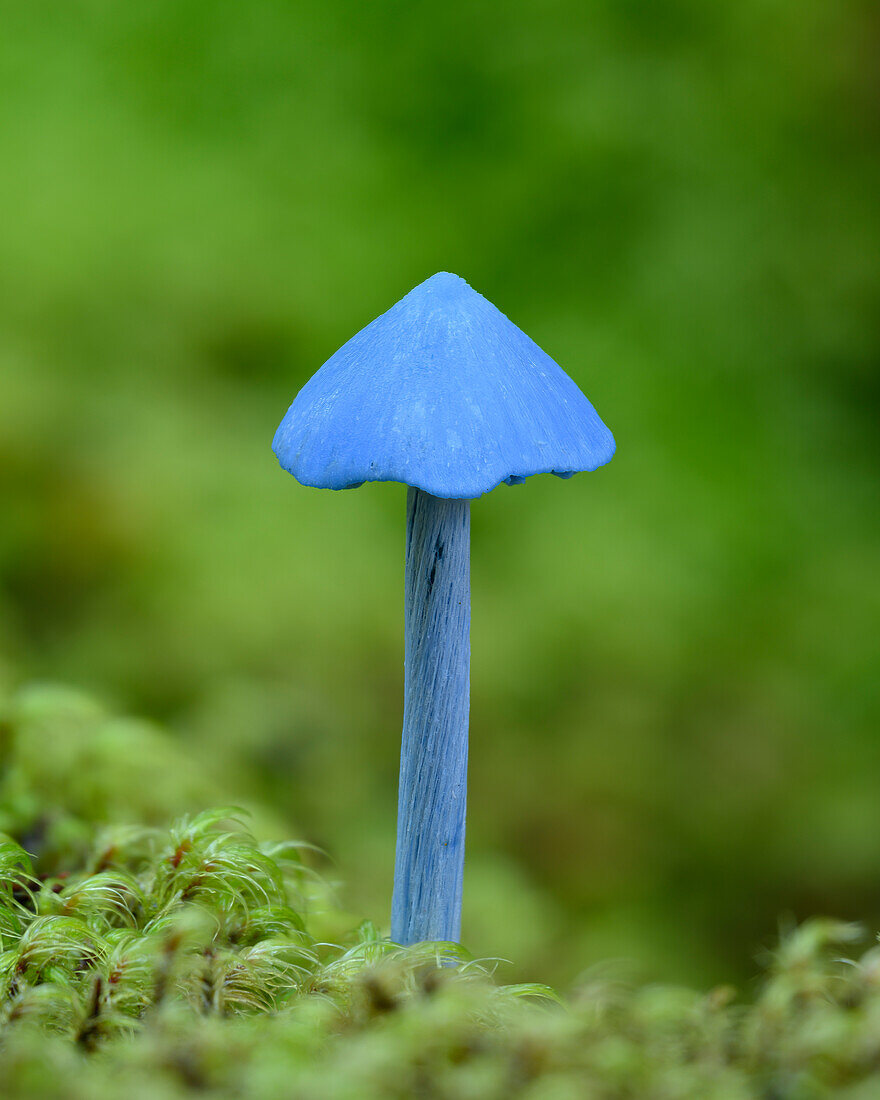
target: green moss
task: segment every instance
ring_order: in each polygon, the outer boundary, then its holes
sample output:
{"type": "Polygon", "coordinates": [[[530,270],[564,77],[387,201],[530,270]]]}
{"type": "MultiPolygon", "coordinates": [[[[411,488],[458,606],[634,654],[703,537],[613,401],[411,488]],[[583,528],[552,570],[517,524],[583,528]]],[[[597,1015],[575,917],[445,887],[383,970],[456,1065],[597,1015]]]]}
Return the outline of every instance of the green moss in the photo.
{"type": "Polygon", "coordinates": [[[562,998],[542,985],[498,985],[490,968],[447,944],[398,949],[366,921],[328,943],[326,928],[344,926],[344,916],[300,845],[264,843],[251,833],[238,810],[223,808],[182,817],[169,827],[147,821],[165,801],[180,797],[186,770],[165,774],[161,753],[176,751],[158,730],[124,738],[128,760],[149,759],[156,785],[147,798],[131,785],[134,768],[115,769],[111,752],[91,775],[93,725],[111,721],[86,700],[42,690],[29,692],[7,705],[3,739],[5,766],[0,803],[7,834],[0,839],[0,1096],[10,1099],[80,1100],[125,1095],[131,1100],[179,1100],[185,1096],[357,1100],[416,1096],[441,1100],[636,1098],[720,1100],[876,1096],[880,1090],[880,949],[874,947],[846,962],[838,956],[863,938],[857,926],[818,919],[788,933],[768,963],[758,994],[748,1004],[726,987],[704,994],[666,986],[630,986],[595,974],[562,998]],[[43,752],[32,752],[38,713],[43,752]]]}

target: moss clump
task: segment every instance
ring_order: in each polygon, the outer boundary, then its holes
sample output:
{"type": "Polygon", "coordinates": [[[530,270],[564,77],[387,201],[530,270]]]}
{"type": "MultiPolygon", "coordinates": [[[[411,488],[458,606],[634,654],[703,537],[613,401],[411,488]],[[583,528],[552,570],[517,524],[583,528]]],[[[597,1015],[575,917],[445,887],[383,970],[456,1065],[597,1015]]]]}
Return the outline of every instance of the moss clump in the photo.
{"type": "MultiPolygon", "coordinates": [[[[543,986],[499,986],[488,969],[449,944],[398,949],[366,922],[330,944],[324,930],[341,926],[341,912],[297,844],[267,844],[252,836],[236,810],[225,808],[181,818],[168,828],[144,822],[166,795],[154,790],[146,806],[131,792],[131,821],[114,821],[96,778],[79,775],[84,753],[49,735],[71,715],[71,697],[42,692],[7,707],[0,809],[8,833],[0,838],[0,1095],[9,1100],[91,1100],[124,1095],[130,1100],[180,1100],[184,1097],[323,1100],[423,1097],[427,1100],[583,1100],[685,1100],[861,1098],[880,1096],[880,949],[872,948],[850,962],[837,957],[861,937],[853,925],[815,919],[787,935],[771,960],[755,1000],[745,1005],[728,988],[702,994],[671,987],[633,987],[597,976],[581,983],[564,1000],[543,986]],[[22,751],[37,709],[42,717],[46,759],[22,751]]],[[[87,723],[78,727],[88,746],[87,723]]]]}

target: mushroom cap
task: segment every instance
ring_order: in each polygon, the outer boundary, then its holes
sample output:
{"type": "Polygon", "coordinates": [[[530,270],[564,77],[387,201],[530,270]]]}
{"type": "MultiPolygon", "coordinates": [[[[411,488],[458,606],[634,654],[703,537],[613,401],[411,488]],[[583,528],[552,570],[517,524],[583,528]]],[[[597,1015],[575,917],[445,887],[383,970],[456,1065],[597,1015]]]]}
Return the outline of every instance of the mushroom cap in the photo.
{"type": "Polygon", "coordinates": [[[535,474],[550,472],[564,478],[608,463],[616,449],[613,437],[581,390],[545,352],[461,277],[443,271],[426,280],[345,343],[300,390],[276,432],[272,447],[282,467],[304,485],[334,489],[354,488],[367,481],[398,481],[443,498],[475,498],[503,483],[516,484],[535,474]]]}

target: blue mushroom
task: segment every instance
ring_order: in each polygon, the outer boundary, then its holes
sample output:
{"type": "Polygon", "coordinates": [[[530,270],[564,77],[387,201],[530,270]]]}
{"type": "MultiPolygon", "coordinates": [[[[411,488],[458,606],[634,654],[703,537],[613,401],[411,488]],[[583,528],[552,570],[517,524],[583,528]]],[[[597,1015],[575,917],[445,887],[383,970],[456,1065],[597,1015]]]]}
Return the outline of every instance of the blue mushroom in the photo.
{"type": "Polygon", "coordinates": [[[408,484],[405,581],[405,693],[391,936],[397,942],[459,941],[465,829],[470,657],[469,502],[503,483],[514,485],[535,474],[551,472],[563,477],[595,469],[612,459],[615,440],[582,392],[560,367],[492,304],[455,274],[438,273],[419,285],[340,348],[300,390],[276,432],[272,447],[282,467],[304,485],[333,489],[354,488],[368,481],[394,481],[408,484]]]}

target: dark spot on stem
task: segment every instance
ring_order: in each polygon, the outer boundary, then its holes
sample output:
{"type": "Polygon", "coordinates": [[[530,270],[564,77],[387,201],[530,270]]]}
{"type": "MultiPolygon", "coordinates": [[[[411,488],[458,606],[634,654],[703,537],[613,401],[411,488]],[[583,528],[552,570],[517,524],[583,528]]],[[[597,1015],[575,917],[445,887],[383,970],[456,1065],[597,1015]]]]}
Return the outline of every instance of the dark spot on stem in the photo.
{"type": "Polygon", "coordinates": [[[443,559],[444,548],[442,543],[438,542],[435,547],[434,555],[434,559],[428,579],[428,590],[430,594],[433,587],[436,575],[437,565],[443,559]]]}

